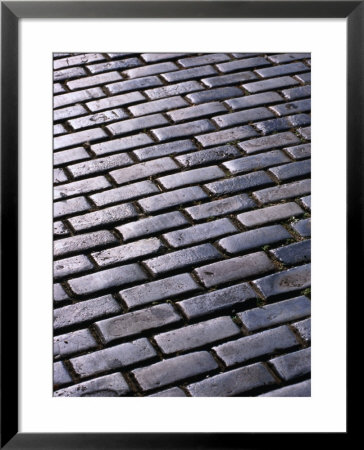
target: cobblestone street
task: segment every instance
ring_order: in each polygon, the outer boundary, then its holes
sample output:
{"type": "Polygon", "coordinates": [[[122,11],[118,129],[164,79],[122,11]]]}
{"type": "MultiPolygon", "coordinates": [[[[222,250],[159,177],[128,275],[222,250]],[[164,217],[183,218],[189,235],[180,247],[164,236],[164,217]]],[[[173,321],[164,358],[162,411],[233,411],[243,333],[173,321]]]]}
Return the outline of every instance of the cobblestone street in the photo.
{"type": "Polygon", "coordinates": [[[311,251],[310,140],[310,54],[259,54],[237,53],[215,54],[117,53],[54,54],[54,396],[160,396],[165,397],[206,396],[310,397],[310,315],[311,311],[310,270],[311,251]]]}

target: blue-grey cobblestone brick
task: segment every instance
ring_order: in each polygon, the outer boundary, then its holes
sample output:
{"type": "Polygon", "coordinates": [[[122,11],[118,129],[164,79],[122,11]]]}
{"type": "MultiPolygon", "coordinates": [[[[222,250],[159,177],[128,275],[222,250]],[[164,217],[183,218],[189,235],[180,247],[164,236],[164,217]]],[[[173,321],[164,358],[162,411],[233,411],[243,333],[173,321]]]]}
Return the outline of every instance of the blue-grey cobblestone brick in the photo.
{"type": "Polygon", "coordinates": [[[311,259],[311,242],[309,239],[304,241],[298,242],[282,247],[275,249],[270,252],[280,261],[284,264],[289,265],[294,265],[299,264],[305,262],[309,262],[311,259]]]}
{"type": "Polygon", "coordinates": [[[257,155],[247,156],[222,163],[224,167],[229,170],[229,172],[233,174],[237,174],[247,172],[258,169],[262,169],[273,166],[279,164],[286,163],[292,161],[282,151],[278,150],[274,150],[269,152],[265,152],[262,154],[257,155]]]}
{"type": "Polygon", "coordinates": [[[305,264],[307,265],[300,266],[264,277],[253,281],[254,285],[260,290],[265,298],[270,298],[282,294],[303,290],[309,287],[311,283],[311,264],[305,264]]]}
{"type": "Polygon", "coordinates": [[[311,348],[307,348],[302,350],[284,355],[270,360],[270,362],[283,380],[287,381],[293,379],[297,377],[306,375],[310,373],[311,367],[311,348]]]}
{"type": "Polygon", "coordinates": [[[122,396],[130,392],[130,388],[121,374],[122,373],[115,373],[100,377],[85,382],[79,383],[69,387],[55,391],[53,395],[56,397],[115,397],[122,396]]]}
{"type": "Polygon", "coordinates": [[[281,102],[284,100],[278,93],[273,91],[274,92],[265,92],[261,94],[250,95],[246,95],[242,97],[226,100],[225,102],[232,110],[236,110],[250,108],[263,105],[268,105],[272,103],[281,102]]]}

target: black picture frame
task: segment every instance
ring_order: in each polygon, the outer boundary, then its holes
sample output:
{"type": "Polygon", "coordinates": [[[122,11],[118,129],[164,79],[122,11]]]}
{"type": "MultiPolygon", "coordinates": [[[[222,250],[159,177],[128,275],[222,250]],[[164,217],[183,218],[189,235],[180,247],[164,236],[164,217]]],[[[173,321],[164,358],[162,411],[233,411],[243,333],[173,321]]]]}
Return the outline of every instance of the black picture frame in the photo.
{"type": "MultiPolygon", "coordinates": [[[[347,208],[347,300],[361,291],[359,285],[363,271],[363,263],[358,260],[363,247],[363,195],[364,87],[364,1],[140,1],[93,1],[51,2],[43,1],[33,2],[12,1],[1,3],[1,281],[1,448],[18,449],[186,449],[267,448],[275,445],[295,447],[306,445],[313,436],[309,433],[285,434],[282,441],[282,433],[167,433],[93,433],[18,433],[18,309],[18,182],[18,76],[18,21],[23,18],[211,18],[346,18],[347,25],[347,208]]],[[[349,435],[349,410],[347,433],[331,433],[338,445],[345,445],[349,435]]],[[[327,446],[327,434],[315,433],[315,445],[322,439],[327,446]]]]}

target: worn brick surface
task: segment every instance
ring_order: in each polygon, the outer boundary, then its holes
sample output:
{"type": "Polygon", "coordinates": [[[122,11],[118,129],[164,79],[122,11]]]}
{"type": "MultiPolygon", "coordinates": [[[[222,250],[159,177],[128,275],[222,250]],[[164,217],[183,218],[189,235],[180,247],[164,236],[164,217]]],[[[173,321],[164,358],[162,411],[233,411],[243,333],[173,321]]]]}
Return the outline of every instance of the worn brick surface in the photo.
{"type": "Polygon", "coordinates": [[[214,286],[232,281],[239,280],[249,277],[258,275],[271,270],[274,268],[272,261],[268,258],[264,252],[251,253],[251,254],[210,264],[194,270],[195,272],[205,286],[208,287],[214,286]]]}
{"type": "Polygon", "coordinates": [[[246,328],[250,331],[255,331],[264,328],[266,328],[281,324],[285,322],[302,318],[310,314],[310,302],[306,296],[300,296],[295,298],[279,302],[273,304],[269,304],[259,308],[256,308],[237,314],[246,328]]]}
{"type": "Polygon", "coordinates": [[[266,386],[270,386],[275,384],[275,380],[271,373],[266,368],[263,364],[259,363],[226,372],[209,378],[199,382],[188,385],[187,388],[193,397],[225,397],[237,395],[251,390],[255,388],[266,386]]]}
{"type": "Polygon", "coordinates": [[[141,310],[104,320],[96,323],[95,325],[101,334],[103,342],[108,343],[118,339],[138,335],[144,331],[162,327],[174,323],[179,322],[181,318],[170,304],[163,304],[141,310]]]}
{"type": "Polygon", "coordinates": [[[132,372],[143,391],[147,391],[153,389],[168,385],[174,382],[190,378],[190,377],[210,372],[218,367],[217,363],[208,352],[196,352],[162,361],[148,367],[136,369],[132,372]]]}
{"type": "Polygon", "coordinates": [[[264,355],[277,353],[283,350],[297,346],[298,342],[293,332],[285,324],[283,326],[266,331],[261,332],[256,334],[244,337],[240,339],[222,344],[214,348],[214,350],[220,359],[228,366],[236,365],[264,355]]]}
{"type": "Polygon", "coordinates": [[[309,53],[235,53],[227,49],[227,53],[54,53],[53,193],[54,205],[54,396],[61,397],[151,396],[156,397],[223,396],[310,396],[308,353],[310,344],[310,223],[311,57],[309,53]]]}
{"type": "Polygon", "coordinates": [[[172,354],[178,352],[186,351],[200,347],[227,338],[235,336],[240,334],[239,327],[232,321],[230,317],[225,316],[174,330],[156,335],[154,338],[157,344],[164,354],[172,354]]]}
{"type": "Polygon", "coordinates": [[[199,286],[189,274],[185,273],[186,274],[181,274],[137,286],[121,291],[120,294],[122,298],[129,308],[136,307],[140,305],[149,304],[153,302],[167,299],[197,291],[201,288],[199,286]]]}

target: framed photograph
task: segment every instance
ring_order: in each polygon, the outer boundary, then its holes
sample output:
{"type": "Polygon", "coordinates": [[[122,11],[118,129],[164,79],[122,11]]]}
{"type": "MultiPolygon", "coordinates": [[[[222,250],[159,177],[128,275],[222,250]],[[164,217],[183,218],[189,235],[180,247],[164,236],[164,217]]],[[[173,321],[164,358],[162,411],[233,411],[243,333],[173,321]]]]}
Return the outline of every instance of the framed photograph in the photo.
{"type": "Polygon", "coordinates": [[[347,382],[347,299],[356,291],[362,265],[354,262],[352,247],[358,248],[362,234],[363,10],[363,2],[245,1],[20,2],[2,2],[1,177],[2,232],[1,367],[1,448],[255,448],[282,443],[292,446],[298,438],[306,444],[312,435],[348,439],[347,382]]]}

